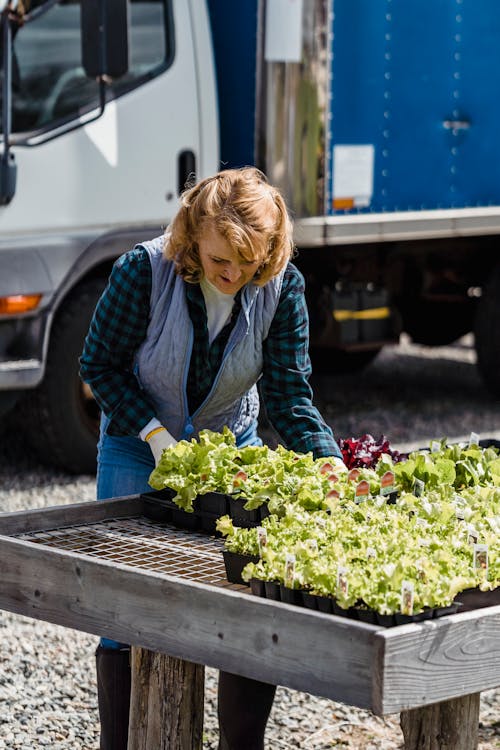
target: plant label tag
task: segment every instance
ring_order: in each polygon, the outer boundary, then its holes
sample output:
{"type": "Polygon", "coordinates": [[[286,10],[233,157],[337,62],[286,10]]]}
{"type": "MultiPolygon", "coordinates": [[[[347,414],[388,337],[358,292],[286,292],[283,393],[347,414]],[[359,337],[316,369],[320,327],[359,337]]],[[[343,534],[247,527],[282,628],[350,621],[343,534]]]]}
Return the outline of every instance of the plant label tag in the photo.
{"type": "Polygon", "coordinates": [[[257,529],[257,537],[258,541],[259,551],[261,555],[264,549],[267,545],[267,532],[265,528],[259,526],[257,529]]]}
{"type": "Polygon", "coordinates": [[[368,480],[362,480],[357,484],[355,492],[355,499],[357,503],[363,502],[363,501],[367,500],[370,494],[370,486],[368,480]]]}
{"type": "Polygon", "coordinates": [[[306,540],[306,544],[308,548],[313,554],[318,552],[318,543],[316,538],[315,537],[311,537],[306,540]]]}
{"type": "Polygon", "coordinates": [[[414,584],[410,581],[403,581],[402,585],[401,594],[401,613],[407,615],[412,615],[414,606],[414,584]]]}
{"type": "Polygon", "coordinates": [[[380,494],[384,496],[390,494],[394,491],[395,485],[395,476],[394,472],[387,470],[382,476],[380,480],[380,494]]]}
{"type": "Polygon", "coordinates": [[[475,569],[479,569],[487,573],[488,571],[488,545],[482,544],[474,544],[473,547],[474,561],[473,565],[475,569]]]}
{"type": "Polygon", "coordinates": [[[476,528],[470,524],[467,527],[468,539],[468,543],[472,545],[474,545],[478,542],[479,534],[476,528]]]}
{"type": "Polygon", "coordinates": [[[295,566],[296,558],[293,553],[287,553],[285,559],[284,585],[288,588],[293,588],[295,576],[295,566]]]}
{"type": "Polygon", "coordinates": [[[469,444],[468,442],[469,447],[473,445],[479,445],[479,434],[476,433],[471,431],[469,439],[469,444]]]}
{"type": "Polygon", "coordinates": [[[339,565],[337,569],[337,588],[338,592],[343,594],[344,596],[348,596],[348,581],[347,574],[348,572],[346,567],[339,565]]]}
{"type": "Polygon", "coordinates": [[[431,453],[439,452],[441,449],[441,444],[437,441],[433,440],[430,444],[430,449],[431,453]]]}
{"type": "Polygon", "coordinates": [[[420,581],[424,582],[427,580],[427,576],[423,561],[419,560],[417,563],[417,576],[420,581]]]}
{"type": "Polygon", "coordinates": [[[320,474],[325,475],[329,475],[334,469],[333,465],[329,462],[325,462],[319,467],[320,474]]]}
{"type": "Polygon", "coordinates": [[[414,480],[413,489],[413,493],[416,497],[420,497],[424,494],[425,488],[425,484],[421,479],[415,478],[414,480]]]}
{"type": "Polygon", "coordinates": [[[326,499],[337,499],[341,496],[340,495],[339,491],[335,489],[330,489],[326,496],[326,499]]]}
{"type": "Polygon", "coordinates": [[[353,468],[348,472],[347,477],[349,481],[356,481],[360,475],[361,473],[359,469],[355,468],[353,468]]]}
{"type": "Polygon", "coordinates": [[[461,507],[456,507],[455,512],[456,519],[461,521],[465,520],[465,513],[463,508],[461,507]]]}

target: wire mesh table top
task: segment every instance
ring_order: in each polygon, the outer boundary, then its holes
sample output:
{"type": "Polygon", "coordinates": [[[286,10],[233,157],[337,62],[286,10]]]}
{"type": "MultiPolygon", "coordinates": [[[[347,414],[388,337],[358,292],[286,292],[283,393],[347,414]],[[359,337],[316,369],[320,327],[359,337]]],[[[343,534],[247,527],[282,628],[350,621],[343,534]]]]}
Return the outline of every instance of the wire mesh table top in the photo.
{"type": "Polygon", "coordinates": [[[136,568],[163,573],[176,577],[241,591],[248,591],[247,587],[228,582],[222,553],[224,544],[222,540],[203,532],[180,529],[168,524],[152,520],[143,516],[127,518],[106,519],[100,522],[20,534],[17,538],[66,551],[107,560],[136,568]]]}

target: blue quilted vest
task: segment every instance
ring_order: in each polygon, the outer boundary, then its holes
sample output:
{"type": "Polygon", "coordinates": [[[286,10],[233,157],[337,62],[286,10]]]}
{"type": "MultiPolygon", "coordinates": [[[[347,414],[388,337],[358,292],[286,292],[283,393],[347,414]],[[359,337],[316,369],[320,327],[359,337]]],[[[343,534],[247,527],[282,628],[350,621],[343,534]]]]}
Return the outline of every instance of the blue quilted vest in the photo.
{"type": "Polygon", "coordinates": [[[159,420],[177,440],[194,438],[202,428],[220,432],[225,425],[234,433],[239,445],[255,441],[256,424],[259,410],[259,401],[256,384],[261,374],[263,361],[262,350],[278,305],[283,277],[283,272],[262,287],[250,283],[243,288],[241,297],[242,307],[228,341],[221,365],[208,396],[192,415],[188,410],[186,387],[194,335],[185,294],[186,283],[175,271],[174,264],[163,257],[163,236],[141,244],[148,252],[152,269],[152,286],[150,302],[150,320],[146,337],[136,355],[134,368],[140,384],[152,402],[159,420]]]}

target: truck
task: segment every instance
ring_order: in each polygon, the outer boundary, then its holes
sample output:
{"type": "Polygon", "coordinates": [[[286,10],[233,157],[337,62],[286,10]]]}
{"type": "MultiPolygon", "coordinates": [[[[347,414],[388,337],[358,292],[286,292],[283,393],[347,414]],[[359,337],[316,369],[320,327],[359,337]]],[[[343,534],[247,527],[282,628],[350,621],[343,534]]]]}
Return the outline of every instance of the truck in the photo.
{"type": "Polygon", "coordinates": [[[176,211],[180,193],[188,183],[227,167],[256,164],[283,193],[295,223],[296,263],[306,279],[313,367],[352,373],[368,364],[386,344],[397,342],[403,331],[418,343],[438,347],[473,332],[479,372],[492,397],[500,396],[500,149],[497,145],[500,79],[500,10],[497,0],[157,0],[47,0],[40,2],[1,0],[2,150],[0,154],[0,413],[14,419],[41,460],[78,474],[95,471],[99,412],[91,393],[78,377],[78,359],[93,310],[116,258],[137,243],[162,233],[176,211]]]}

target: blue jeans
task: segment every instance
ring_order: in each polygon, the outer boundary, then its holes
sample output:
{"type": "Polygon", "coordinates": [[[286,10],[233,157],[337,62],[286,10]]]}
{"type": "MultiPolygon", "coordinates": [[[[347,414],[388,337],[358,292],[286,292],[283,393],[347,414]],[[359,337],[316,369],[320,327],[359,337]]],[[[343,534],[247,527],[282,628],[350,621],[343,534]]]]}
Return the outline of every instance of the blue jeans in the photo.
{"type": "Polygon", "coordinates": [[[147,443],[143,442],[140,438],[128,436],[112,436],[105,433],[109,420],[102,416],[100,435],[98,446],[97,491],[97,499],[100,500],[136,494],[153,490],[148,483],[149,476],[155,467],[153,455],[147,443]]]}
{"type": "MultiPolygon", "coordinates": [[[[117,497],[139,494],[153,490],[148,483],[149,476],[155,467],[153,455],[148,445],[139,438],[133,437],[112,436],[105,433],[109,420],[102,416],[98,452],[97,485],[97,501],[117,497]]],[[[105,648],[121,649],[128,645],[106,638],[101,638],[101,645],[105,648]]]]}

